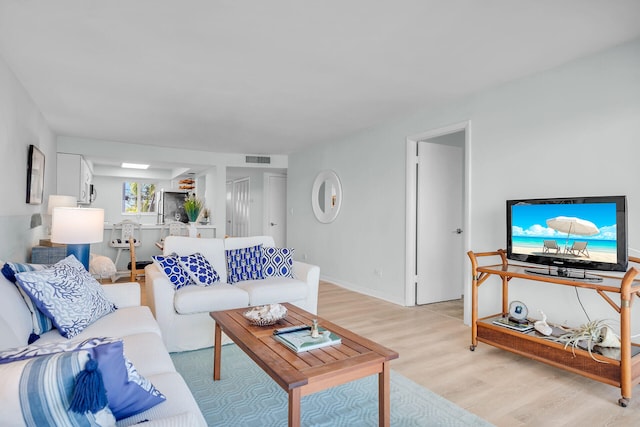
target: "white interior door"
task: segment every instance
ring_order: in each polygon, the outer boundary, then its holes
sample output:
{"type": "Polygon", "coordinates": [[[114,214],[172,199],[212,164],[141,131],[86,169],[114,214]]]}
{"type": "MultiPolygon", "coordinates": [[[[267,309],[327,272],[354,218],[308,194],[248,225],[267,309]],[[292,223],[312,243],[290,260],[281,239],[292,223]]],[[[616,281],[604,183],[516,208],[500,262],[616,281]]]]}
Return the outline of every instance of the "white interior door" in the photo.
{"type": "Polygon", "coordinates": [[[265,174],[265,209],[266,215],[264,215],[265,223],[263,227],[265,234],[270,235],[274,238],[275,243],[277,247],[286,247],[286,193],[287,179],[286,175],[265,174]]]}
{"type": "Polygon", "coordinates": [[[236,237],[245,237],[249,236],[250,203],[250,179],[247,177],[232,182],[232,198],[231,233],[230,235],[236,237]]]}
{"type": "Polygon", "coordinates": [[[463,240],[461,234],[463,215],[463,176],[464,150],[460,147],[419,141],[418,146],[418,182],[417,205],[417,275],[416,304],[424,304],[459,299],[463,293],[463,240]]]}

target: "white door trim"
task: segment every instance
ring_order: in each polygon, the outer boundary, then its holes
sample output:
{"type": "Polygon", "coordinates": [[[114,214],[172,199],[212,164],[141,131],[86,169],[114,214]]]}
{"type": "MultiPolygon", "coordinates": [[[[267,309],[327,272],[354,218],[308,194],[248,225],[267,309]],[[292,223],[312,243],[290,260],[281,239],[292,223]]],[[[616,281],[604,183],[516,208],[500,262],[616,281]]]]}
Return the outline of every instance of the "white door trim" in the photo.
{"type": "MultiPolygon", "coordinates": [[[[406,140],[407,144],[406,149],[406,226],[405,291],[405,306],[416,306],[416,244],[415,240],[417,235],[416,225],[417,215],[416,211],[417,207],[416,199],[417,195],[417,174],[416,170],[417,162],[417,142],[460,131],[465,131],[465,143],[464,148],[465,152],[464,167],[465,171],[464,192],[465,205],[463,215],[463,246],[466,253],[470,248],[470,239],[471,231],[470,227],[471,197],[471,121],[465,121],[434,129],[420,134],[408,136],[406,140]]],[[[470,324],[471,269],[469,263],[464,263],[465,267],[463,272],[464,282],[464,320],[466,324],[470,324]]]]}

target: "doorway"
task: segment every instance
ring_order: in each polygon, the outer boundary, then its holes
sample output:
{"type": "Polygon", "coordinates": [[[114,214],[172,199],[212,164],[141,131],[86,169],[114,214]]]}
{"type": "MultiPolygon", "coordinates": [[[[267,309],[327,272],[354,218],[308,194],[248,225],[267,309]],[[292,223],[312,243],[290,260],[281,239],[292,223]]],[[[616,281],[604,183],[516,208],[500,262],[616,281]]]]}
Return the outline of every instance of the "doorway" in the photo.
{"type": "MultiPolygon", "coordinates": [[[[469,245],[469,188],[469,160],[470,122],[464,122],[407,137],[406,255],[406,279],[405,296],[406,306],[456,299],[470,294],[470,272],[465,253],[469,245]]],[[[465,322],[467,323],[470,310],[469,297],[464,299],[465,322]]]]}
{"type": "Polygon", "coordinates": [[[464,131],[418,142],[417,149],[418,160],[417,181],[417,208],[416,259],[417,271],[416,304],[420,305],[460,299],[463,293],[462,278],[462,261],[463,247],[462,243],[463,175],[464,151],[464,131]]]}
{"type": "Polygon", "coordinates": [[[249,236],[250,202],[250,179],[249,177],[227,182],[227,203],[226,210],[227,214],[226,235],[236,237],[244,237],[249,236]]]}
{"type": "Polygon", "coordinates": [[[287,176],[282,174],[264,173],[264,221],[263,226],[264,234],[272,236],[277,247],[286,247],[286,204],[287,176]]]}

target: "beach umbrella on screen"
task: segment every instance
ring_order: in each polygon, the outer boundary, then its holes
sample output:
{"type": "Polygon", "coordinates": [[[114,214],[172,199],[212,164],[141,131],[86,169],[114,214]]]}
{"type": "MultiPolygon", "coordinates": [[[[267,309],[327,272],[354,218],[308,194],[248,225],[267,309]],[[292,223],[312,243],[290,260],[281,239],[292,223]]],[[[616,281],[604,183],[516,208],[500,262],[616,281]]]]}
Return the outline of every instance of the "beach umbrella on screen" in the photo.
{"type": "Polygon", "coordinates": [[[599,233],[599,229],[590,221],[575,217],[558,216],[547,220],[546,222],[547,226],[557,231],[567,233],[567,240],[565,243],[566,246],[570,235],[591,236],[599,233]]]}

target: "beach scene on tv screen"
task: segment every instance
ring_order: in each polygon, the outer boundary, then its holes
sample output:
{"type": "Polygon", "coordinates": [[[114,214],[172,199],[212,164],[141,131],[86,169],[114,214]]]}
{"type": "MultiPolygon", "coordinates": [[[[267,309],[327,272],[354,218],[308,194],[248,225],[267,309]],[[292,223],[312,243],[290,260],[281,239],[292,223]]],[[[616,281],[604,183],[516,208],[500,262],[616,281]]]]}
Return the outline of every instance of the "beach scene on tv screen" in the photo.
{"type": "Polygon", "coordinates": [[[612,263],[617,263],[616,230],[616,203],[586,203],[584,204],[533,204],[513,205],[511,214],[512,236],[512,253],[579,260],[612,263]]]}

